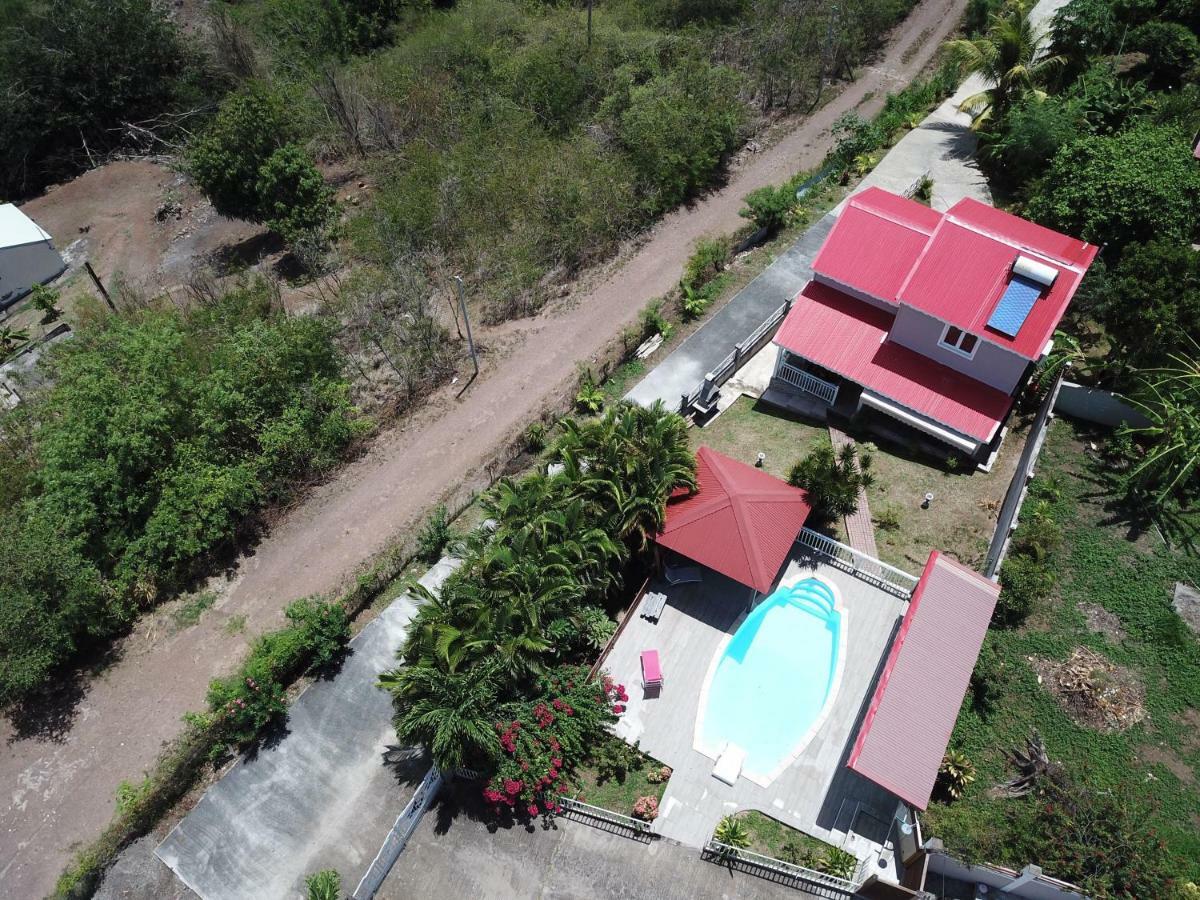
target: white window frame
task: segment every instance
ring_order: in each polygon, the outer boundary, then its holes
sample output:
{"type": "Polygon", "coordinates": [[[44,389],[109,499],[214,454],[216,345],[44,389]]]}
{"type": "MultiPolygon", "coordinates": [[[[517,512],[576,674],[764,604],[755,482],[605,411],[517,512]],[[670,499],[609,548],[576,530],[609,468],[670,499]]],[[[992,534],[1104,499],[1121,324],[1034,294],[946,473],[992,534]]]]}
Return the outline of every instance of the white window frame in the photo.
{"type": "Polygon", "coordinates": [[[981,341],[979,337],[956,326],[945,324],[939,342],[939,346],[967,359],[972,359],[977,351],[981,341]],[[970,337],[975,341],[970,351],[963,350],[960,345],[965,337],[970,337]],[[950,342],[947,337],[952,329],[959,332],[958,343],[950,342]]]}

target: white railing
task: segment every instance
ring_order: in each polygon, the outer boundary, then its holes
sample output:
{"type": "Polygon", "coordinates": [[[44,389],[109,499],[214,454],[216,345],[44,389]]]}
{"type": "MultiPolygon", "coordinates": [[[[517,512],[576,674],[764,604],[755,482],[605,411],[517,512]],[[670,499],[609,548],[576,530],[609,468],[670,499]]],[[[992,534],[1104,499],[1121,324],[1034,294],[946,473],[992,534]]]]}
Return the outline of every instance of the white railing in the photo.
{"type": "Polygon", "coordinates": [[[816,397],[829,406],[835,405],[838,393],[838,386],[834,384],[815,377],[809,373],[784,363],[780,365],[776,376],[781,380],[816,397]]]}
{"type": "Polygon", "coordinates": [[[436,798],[444,783],[443,774],[435,767],[431,767],[417,788],[413,796],[395,821],[376,856],[351,895],[351,900],[372,900],[401,854],[424,814],[436,798]]]}
{"type": "Polygon", "coordinates": [[[560,801],[565,810],[591,819],[634,832],[638,836],[651,837],[653,833],[650,823],[642,820],[627,816],[571,798],[564,797],[560,801]]]}
{"type": "Polygon", "coordinates": [[[832,564],[889,592],[906,599],[910,598],[919,581],[918,577],[905,572],[824,535],[805,527],[797,537],[797,542],[819,552],[830,560],[832,564]]]}
{"type": "MultiPolygon", "coordinates": [[[[716,366],[709,371],[715,384],[720,385],[729,379],[766,341],[787,315],[791,308],[792,301],[790,298],[779,307],[744,340],[736,344],[733,350],[716,366]]],[[[682,395],[679,412],[686,415],[698,398],[704,387],[704,380],[690,393],[682,395]]]]}
{"type": "Polygon", "coordinates": [[[736,863],[785,877],[815,885],[852,896],[860,887],[857,883],[841,878],[743,849],[724,844],[711,838],[704,847],[703,855],[707,858],[723,864],[736,863]]]}

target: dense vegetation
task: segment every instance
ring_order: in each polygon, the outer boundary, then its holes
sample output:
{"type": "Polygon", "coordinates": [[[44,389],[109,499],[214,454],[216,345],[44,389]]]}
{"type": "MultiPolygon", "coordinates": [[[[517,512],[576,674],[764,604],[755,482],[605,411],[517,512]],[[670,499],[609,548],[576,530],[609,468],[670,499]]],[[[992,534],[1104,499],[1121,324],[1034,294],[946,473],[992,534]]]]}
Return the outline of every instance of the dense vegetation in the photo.
{"type": "Polygon", "coordinates": [[[7,704],[40,684],[52,668],[92,641],[119,631],[141,610],[187,582],[207,560],[253,527],[257,510],[282,498],[294,482],[330,465],[364,426],[350,400],[330,326],[325,320],[284,316],[266,283],[248,280],[241,287],[200,302],[186,311],[151,309],[109,319],[80,331],[46,359],[53,385],[0,419],[0,687],[0,702],[7,704]]]}
{"type": "Polygon", "coordinates": [[[1035,480],[1014,555],[1005,565],[1003,605],[986,641],[950,745],[975,763],[976,777],[959,800],[934,802],[927,814],[926,827],[967,858],[1020,867],[1032,862],[1102,898],[1172,897],[1171,885],[1199,878],[1200,845],[1194,819],[1200,800],[1192,773],[1200,769],[1200,753],[1196,741],[1196,697],[1200,689],[1200,644],[1170,605],[1175,582],[1200,583],[1200,560],[1164,546],[1157,536],[1133,533],[1116,523],[1097,488],[1113,481],[1110,461],[1084,450],[1092,434],[1076,434],[1065,420],[1052,426],[1040,470],[1047,474],[1035,480]],[[1017,774],[1004,753],[1022,746],[1034,731],[1043,739],[1050,764],[1033,779],[1028,794],[1012,797],[994,789],[1017,774]],[[1037,569],[1041,586],[1014,603],[1010,566],[1015,559],[1023,570],[1037,569]],[[1061,669],[1081,647],[1119,669],[1061,669]]]}
{"type": "Polygon", "coordinates": [[[380,679],[395,697],[399,738],[429,747],[436,764],[447,769],[464,766],[485,772],[491,778],[485,798],[493,805],[518,815],[552,811],[559,778],[582,760],[583,754],[601,741],[605,726],[623,711],[623,686],[586,679],[586,669],[571,668],[589,662],[613,632],[612,604],[619,601],[626,571],[640,560],[651,536],[661,527],[667,497],[676,488],[694,486],[694,466],[682,419],[661,409],[618,404],[597,419],[580,423],[569,419],[546,457],[564,466],[556,475],[537,471],[518,480],[502,479],[486,496],[482,507],[492,524],[470,535],[462,549],[464,562],[435,595],[427,592],[400,651],[403,664],[380,679]]]}
{"type": "Polygon", "coordinates": [[[1042,224],[1100,245],[1103,251],[1084,281],[1071,312],[1070,335],[1058,342],[1077,362],[1075,374],[1133,394],[1158,419],[1171,419],[1169,427],[1131,432],[1138,439],[1126,442],[1129,470],[1139,476],[1126,487],[1130,502],[1169,512],[1187,504],[1200,488],[1200,474],[1184,460],[1173,468],[1154,463],[1165,447],[1177,458],[1195,452],[1180,445],[1175,413],[1194,419],[1190,392],[1174,390],[1181,382],[1155,370],[1166,366],[1187,370],[1194,355],[1190,336],[1200,331],[1200,306],[1193,243],[1200,239],[1200,170],[1192,156],[1192,140],[1200,126],[1200,45],[1195,4],[1170,0],[1071,0],[1055,15],[1048,38],[1040,38],[1030,29],[1022,2],[995,8],[975,40],[953,42],[949,49],[963,71],[979,72],[989,79],[990,89],[966,102],[980,133],[982,160],[995,184],[1012,198],[1016,211],[1042,224]]]}

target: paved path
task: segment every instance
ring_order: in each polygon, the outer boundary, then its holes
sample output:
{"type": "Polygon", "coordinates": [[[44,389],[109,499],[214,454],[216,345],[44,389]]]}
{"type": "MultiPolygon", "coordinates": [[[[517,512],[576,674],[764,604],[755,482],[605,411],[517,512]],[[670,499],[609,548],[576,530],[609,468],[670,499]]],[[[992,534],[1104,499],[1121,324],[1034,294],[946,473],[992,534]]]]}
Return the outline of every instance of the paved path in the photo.
{"type": "Polygon", "coordinates": [[[678,408],[683,394],[690,393],[734,348],[737,343],[748,337],[790,297],[795,295],[812,277],[811,264],[836,220],[836,215],[827,214],[811,227],[789,248],[688,338],[627,394],[626,398],[645,406],[661,399],[669,408],[678,408]]]}
{"type": "Polygon", "coordinates": [[[520,900],[527,898],[553,898],[557,900],[628,900],[646,898],[657,900],[711,900],[715,898],[750,900],[816,900],[811,893],[703,861],[698,851],[666,840],[643,843],[575,821],[559,820],[553,830],[514,828],[491,830],[483,821],[436,806],[426,816],[378,894],[379,900],[412,900],[416,898],[460,898],[474,900],[520,900]]]}
{"type": "MultiPolygon", "coordinates": [[[[392,603],[350,643],[350,654],[333,678],[314,683],[291,707],[283,740],[237,763],[200,801],[159,846],[156,853],[202,900],[241,900],[246,897],[299,897],[305,875],[327,868],[338,869],[347,885],[357,884],[428,765],[419,759],[398,771],[382,763],[382,752],[395,742],[390,696],[375,686],[379,672],[391,666],[417,604],[407,593],[392,603]]],[[[425,587],[436,590],[458,564],[445,558],[419,580],[425,587]]]]}
{"type": "Polygon", "coordinates": [[[0,783],[8,788],[0,812],[0,895],[25,899],[46,894],[76,848],[93,839],[111,819],[118,783],[141,778],[167,742],[179,735],[183,713],[203,708],[207,682],[235,667],[254,635],[281,625],[283,608],[298,597],[335,591],[348,583],[359,569],[452,493],[488,481],[496,453],[548,408],[556,408],[573,389],[580,364],[596,359],[638,316],[648,301],[672,289],[696,241],[706,235],[731,233],[744,223],[738,213],[747,192],[818,164],[833,144],[829,128],[847,110],[870,116],[883,105],[885,89],[918,73],[959,20],[966,0],[922,0],[890,38],[878,64],[773,145],[733,168],[725,186],[664,217],[622,265],[597,273],[573,295],[532,318],[488,331],[480,377],[460,399],[449,395],[379,436],[366,454],[317,487],[283,517],[253,551],[240,561],[229,585],[198,624],[168,637],[148,634],[144,621],[103,677],[86,680],[74,709],[64,714],[51,733],[23,734],[8,722],[0,722],[0,783]],[[232,633],[224,626],[236,616],[246,623],[244,633],[232,633]]]}
{"type": "MultiPolygon", "coordinates": [[[[872,518],[865,489],[860,488],[858,495],[858,504],[854,513],[844,517],[844,521],[849,545],[860,552],[878,560],[878,549],[876,544],[872,518]]],[[[832,425],[828,425],[828,429],[835,454],[840,452],[843,446],[855,446],[855,442],[851,437],[832,425]]],[[[855,463],[857,468],[858,463],[856,454],[855,463]]]]}

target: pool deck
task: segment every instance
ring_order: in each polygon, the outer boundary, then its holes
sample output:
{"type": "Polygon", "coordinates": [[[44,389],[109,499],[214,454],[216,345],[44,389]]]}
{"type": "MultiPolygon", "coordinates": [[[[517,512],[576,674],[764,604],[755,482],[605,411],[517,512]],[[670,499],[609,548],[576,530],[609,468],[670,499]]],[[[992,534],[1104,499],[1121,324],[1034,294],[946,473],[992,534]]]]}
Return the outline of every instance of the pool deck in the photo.
{"type": "Polygon", "coordinates": [[[825,723],[789,767],[765,789],[741,776],[732,787],[712,778],[713,760],[693,748],[698,706],[713,657],[747,612],[752,590],[705,568],[703,583],[673,587],[661,584],[650,588],[667,594],[668,602],[657,624],[637,616],[626,625],[603,666],[628,691],[631,700],[616,729],[620,736],[674,769],[654,831],[690,847],[702,847],[723,815],[752,808],[851,852],[867,864],[894,869],[890,854],[883,847],[898,800],[891,794],[845,768],[845,762],[893,636],[907,602],[834,567],[797,547],[780,580],[785,581],[816,574],[834,583],[841,593],[847,652],[840,686],[825,723]],[[643,692],[639,656],[644,649],[659,650],[665,684],[657,696],[643,692]]]}

